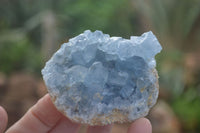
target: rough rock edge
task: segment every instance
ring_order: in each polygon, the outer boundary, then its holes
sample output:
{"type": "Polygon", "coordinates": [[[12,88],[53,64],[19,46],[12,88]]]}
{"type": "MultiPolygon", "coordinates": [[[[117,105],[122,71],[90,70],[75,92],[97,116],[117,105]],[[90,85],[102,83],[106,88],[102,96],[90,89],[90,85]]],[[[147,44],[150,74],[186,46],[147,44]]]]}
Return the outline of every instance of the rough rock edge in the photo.
{"type": "MultiPolygon", "coordinates": [[[[96,125],[100,125],[101,126],[110,124],[115,123],[123,123],[132,122],[139,118],[146,116],[151,108],[152,107],[155,105],[157,100],[154,101],[156,102],[152,102],[153,98],[152,99],[152,94],[156,92],[155,91],[159,92],[158,74],[156,69],[154,68],[152,71],[152,72],[155,76],[157,80],[154,86],[155,86],[151,94],[149,94],[148,100],[148,104],[149,110],[145,112],[137,118],[130,120],[128,117],[129,114],[125,114],[125,115],[117,109],[114,109],[110,115],[109,116],[99,115],[97,117],[93,117],[90,121],[91,122],[86,122],[82,119],[77,117],[76,118],[72,118],[68,117],[64,110],[60,110],[56,107],[55,102],[57,98],[57,96],[52,96],[50,92],[49,94],[50,96],[52,101],[59,112],[60,112],[69,119],[73,122],[78,123],[94,126],[96,125]]],[[[157,99],[158,95],[158,93],[157,92],[156,98],[153,99],[157,99]]],[[[47,88],[48,92],[50,91],[47,88]]],[[[67,106],[66,108],[68,108],[67,106]]]]}

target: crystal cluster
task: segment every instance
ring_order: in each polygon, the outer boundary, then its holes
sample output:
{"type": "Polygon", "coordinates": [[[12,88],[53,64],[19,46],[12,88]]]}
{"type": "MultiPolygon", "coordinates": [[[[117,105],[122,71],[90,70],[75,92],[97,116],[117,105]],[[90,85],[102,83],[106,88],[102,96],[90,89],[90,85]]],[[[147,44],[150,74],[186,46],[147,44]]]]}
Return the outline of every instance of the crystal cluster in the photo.
{"type": "Polygon", "coordinates": [[[107,34],[104,34],[100,31],[91,32],[90,30],[86,30],[85,32],[69,40],[69,43],[64,43],[61,47],[46,64],[46,65],[42,71],[43,77],[49,93],[56,107],[60,111],[70,119],[76,122],[92,125],[103,125],[115,122],[128,122],[147,115],[149,110],[156,102],[158,95],[158,79],[157,72],[155,68],[156,62],[154,58],[156,54],[160,52],[162,48],[158,41],[151,31],[145,33],[140,36],[131,36],[130,39],[126,39],[119,37],[111,37],[107,34]]]}

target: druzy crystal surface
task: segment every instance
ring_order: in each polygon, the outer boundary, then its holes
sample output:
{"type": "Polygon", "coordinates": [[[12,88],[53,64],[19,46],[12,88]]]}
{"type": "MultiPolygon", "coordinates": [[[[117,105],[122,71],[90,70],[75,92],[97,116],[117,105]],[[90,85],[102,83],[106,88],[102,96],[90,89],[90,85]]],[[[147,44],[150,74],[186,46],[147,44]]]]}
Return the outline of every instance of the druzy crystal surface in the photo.
{"type": "Polygon", "coordinates": [[[74,121],[91,125],[103,125],[115,122],[128,122],[147,115],[149,110],[156,102],[158,95],[158,79],[157,72],[155,68],[156,62],[154,58],[156,54],[160,52],[162,48],[157,39],[151,31],[145,33],[140,36],[131,36],[130,39],[126,39],[119,37],[111,37],[107,34],[104,34],[100,31],[91,32],[90,30],[86,30],[85,32],[69,40],[69,42],[62,44],[61,48],[57,51],[47,63],[42,72],[44,80],[48,89],[48,91],[56,107],[70,119],[74,121]]]}

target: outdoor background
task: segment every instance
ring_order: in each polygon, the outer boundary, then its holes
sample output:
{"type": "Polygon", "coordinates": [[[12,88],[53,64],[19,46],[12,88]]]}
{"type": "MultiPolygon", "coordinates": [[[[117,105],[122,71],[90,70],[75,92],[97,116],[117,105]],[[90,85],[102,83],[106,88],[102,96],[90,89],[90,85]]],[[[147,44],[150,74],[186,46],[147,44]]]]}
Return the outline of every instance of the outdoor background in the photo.
{"type": "MultiPolygon", "coordinates": [[[[9,119],[9,126],[18,120],[27,110],[31,106],[41,97],[47,92],[41,76],[41,70],[46,62],[62,43],[88,29],[93,30],[100,30],[113,36],[121,36],[128,39],[131,35],[140,35],[144,32],[151,30],[157,37],[163,48],[162,52],[156,56],[157,62],[157,69],[159,74],[160,92],[159,98],[157,103],[148,116],[153,125],[153,133],[199,133],[200,129],[200,0],[62,0],[50,0],[46,1],[42,0],[0,0],[0,104],[8,111],[9,119]]],[[[113,132],[118,133],[125,133],[129,124],[123,124],[114,126],[113,132]]],[[[81,130],[85,130],[84,126],[81,130]]]]}

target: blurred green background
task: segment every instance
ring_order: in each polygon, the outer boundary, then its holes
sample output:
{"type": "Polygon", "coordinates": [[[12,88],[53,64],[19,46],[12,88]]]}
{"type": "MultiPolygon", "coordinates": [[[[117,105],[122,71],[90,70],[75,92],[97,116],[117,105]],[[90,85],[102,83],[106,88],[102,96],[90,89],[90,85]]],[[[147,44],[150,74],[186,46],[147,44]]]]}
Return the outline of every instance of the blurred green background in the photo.
{"type": "MultiPolygon", "coordinates": [[[[128,39],[131,35],[140,35],[144,32],[151,30],[157,37],[163,47],[163,51],[157,56],[157,67],[160,79],[160,94],[158,103],[152,110],[148,116],[152,123],[154,133],[198,133],[200,130],[200,0],[64,0],[51,0],[47,1],[33,0],[1,0],[0,3],[0,104],[7,109],[9,116],[9,125],[11,125],[22,116],[24,112],[42,96],[46,93],[44,84],[42,80],[40,72],[45,63],[60,46],[62,43],[88,29],[93,30],[100,30],[112,36],[121,36],[128,39]]],[[[125,130],[126,126],[118,125],[121,130],[125,130]]]]}

